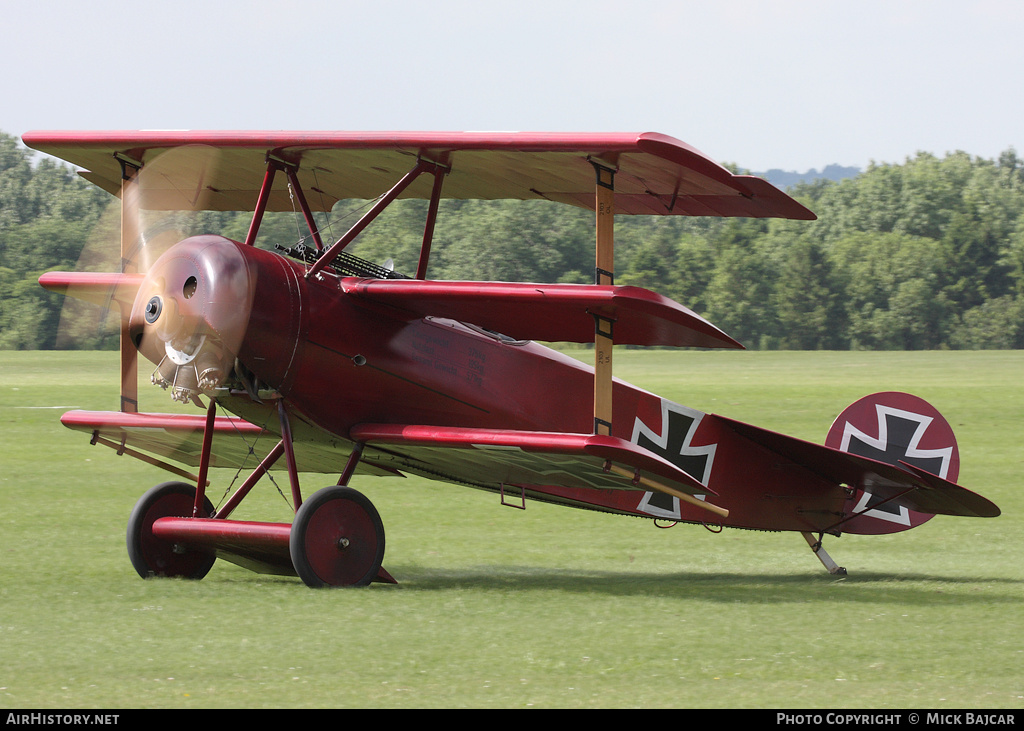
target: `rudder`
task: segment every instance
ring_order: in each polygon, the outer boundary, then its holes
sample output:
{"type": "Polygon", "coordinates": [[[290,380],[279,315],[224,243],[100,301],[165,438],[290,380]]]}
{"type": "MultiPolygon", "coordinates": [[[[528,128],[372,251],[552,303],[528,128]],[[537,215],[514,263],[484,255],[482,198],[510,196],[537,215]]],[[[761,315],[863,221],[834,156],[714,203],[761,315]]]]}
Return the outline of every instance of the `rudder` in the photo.
{"type": "MultiPolygon", "coordinates": [[[[903,462],[954,483],[959,475],[959,453],[955,436],[950,425],[935,408],[921,398],[903,392],[880,392],[865,397],[851,404],[836,418],[827,435],[826,446],[893,465],[903,462]]],[[[864,534],[881,534],[902,531],[922,524],[935,516],[892,503],[868,507],[877,502],[868,490],[858,489],[846,505],[846,513],[859,515],[844,526],[846,532],[864,534]]]]}

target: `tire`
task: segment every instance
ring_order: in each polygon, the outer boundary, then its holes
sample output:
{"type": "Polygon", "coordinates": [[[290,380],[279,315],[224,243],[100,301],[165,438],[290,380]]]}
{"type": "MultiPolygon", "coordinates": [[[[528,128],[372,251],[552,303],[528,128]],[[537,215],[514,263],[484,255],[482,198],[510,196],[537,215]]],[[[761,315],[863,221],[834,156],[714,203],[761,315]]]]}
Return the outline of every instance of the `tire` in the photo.
{"type": "Polygon", "coordinates": [[[289,543],[290,556],[297,575],[312,588],[367,586],[379,575],[385,548],[385,536],[381,518],[370,500],[360,493],[348,487],[332,486],[319,491],[300,506],[293,522],[289,543]]]}
{"type": "MultiPolygon", "coordinates": [[[[212,567],[216,559],[214,553],[192,550],[181,551],[173,542],[155,537],[152,532],[153,523],[160,517],[192,517],[195,498],[195,486],[182,482],[167,482],[155,486],[143,495],[132,510],[127,529],[127,547],[130,561],[141,578],[162,577],[177,577],[195,580],[202,579],[212,567]]],[[[205,517],[214,513],[211,501],[205,499],[205,517]]]]}

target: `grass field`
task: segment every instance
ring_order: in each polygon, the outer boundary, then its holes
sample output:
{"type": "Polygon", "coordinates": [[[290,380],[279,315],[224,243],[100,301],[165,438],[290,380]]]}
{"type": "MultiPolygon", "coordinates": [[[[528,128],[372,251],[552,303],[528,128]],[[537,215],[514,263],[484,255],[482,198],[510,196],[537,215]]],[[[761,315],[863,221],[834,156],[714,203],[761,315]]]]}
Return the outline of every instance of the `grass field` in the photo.
{"type": "MultiPolygon", "coordinates": [[[[909,390],[931,401],[956,428],[961,452],[961,483],[999,503],[1004,515],[988,520],[938,517],[912,532],[883,537],[844,536],[825,545],[850,576],[828,576],[798,535],[727,531],[716,535],[694,525],[658,530],[645,521],[532,504],[524,511],[501,507],[496,496],[413,479],[364,479],[355,484],[375,501],[387,529],[386,567],[401,583],[358,590],[313,591],[296,579],[261,576],[219,561],[204,581],[140,580],[128,561],[123,540],[127,516],[139,495],[167,474],[100,446],[58,424],[63,409],[116,409],[116,354],[0,352],[0,708],[554,707],[803,708],[1019,708],[1024,706],[1024,528],[1019,475],[1024,462],[1024,352],[820,353],[738,352],[720,353],[616,350],[617,375],[679,402],[820,442],[835,416],[854,399],[876,390],[909,390]]],[[[289,521],[289,508],[272,486],[260,485],[245,517],[289,521]]],[[[171,410],[166,394],[146,385],[144,408],[171,410]]],[[[214,474],[214,495],[233,475],[214,474]]],[[[309,476],[306,494],[330,481],[309,476]]]]}

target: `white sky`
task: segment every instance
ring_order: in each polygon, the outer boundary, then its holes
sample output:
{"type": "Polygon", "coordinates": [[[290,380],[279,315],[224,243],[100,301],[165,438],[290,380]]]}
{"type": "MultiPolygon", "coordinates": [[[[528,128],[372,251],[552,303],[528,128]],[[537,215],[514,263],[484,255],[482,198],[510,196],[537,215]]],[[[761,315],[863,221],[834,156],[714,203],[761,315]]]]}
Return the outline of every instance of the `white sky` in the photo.
{"type": "Polygon", "coordinates": [[[677,137],[716,159],[756,171],[777,168],[802,171],[834,163],[862,167],[871,162],[901,162],[921,149],[941,156],[958,149],[989,159],[1010,147],[1023,151],[1024,3],[1014,0],[519,0],[513,2],[481,0],[177,0],[121,2],[110,0],[0,0],[0,131],[17,135],[33,129],[149,129],[657,131],[677,137]]]}

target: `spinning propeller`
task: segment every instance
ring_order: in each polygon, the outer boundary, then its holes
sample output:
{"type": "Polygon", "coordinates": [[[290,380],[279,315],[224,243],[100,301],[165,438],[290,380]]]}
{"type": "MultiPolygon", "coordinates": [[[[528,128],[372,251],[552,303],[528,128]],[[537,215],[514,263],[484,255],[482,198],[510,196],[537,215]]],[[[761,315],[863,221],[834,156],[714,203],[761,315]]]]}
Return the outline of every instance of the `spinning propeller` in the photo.
{"type": "MultiPolygon", "coordinates": [[[[237,354],[245,335],[253,289],[245,260],[233,243],[219,236],[195,235],[203,221],[197,213],[205,209],[206,180],[219,161],[218,150],[194,145],[163,151],[144,162],[121,159],[124,172],[120,206],[120,267],[111,254],[118,248],[110,215],[106,216],[97,236],[84,247],[76,273],[48,273],[39,280],[45,288],[98,305],[120,315],[122,376],[122,410],[136,411],[137,352],[156,365],[151,381],[170,390],[174,401],[197,401],[201,391],[222,386],[234,371],[237,354]],[[105,265],[107,273],[95,271],[105,265]]],[[[60,343],[91,326],[94,333],[102,323],[86,318],[69,303],[62,314],[60,343]]]]}

